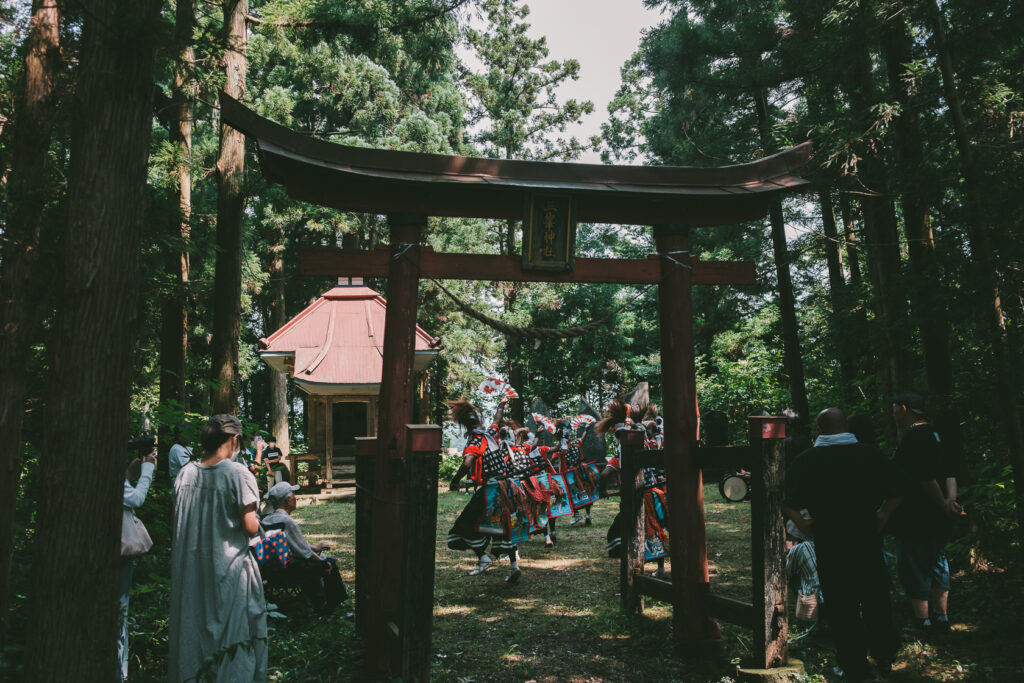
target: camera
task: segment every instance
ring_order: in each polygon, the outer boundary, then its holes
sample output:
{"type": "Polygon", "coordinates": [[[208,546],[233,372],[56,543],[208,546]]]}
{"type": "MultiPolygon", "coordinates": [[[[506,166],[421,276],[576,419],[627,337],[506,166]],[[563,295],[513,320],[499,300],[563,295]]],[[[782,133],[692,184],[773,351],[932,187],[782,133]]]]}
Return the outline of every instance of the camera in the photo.
{"type": "Polygon", "coordinates": [[[127,446],[128,450],[136,452],[140,458],[151,452],[156,442],[156,436],[152,434],[148,434],[129,439],[127,446]]]}

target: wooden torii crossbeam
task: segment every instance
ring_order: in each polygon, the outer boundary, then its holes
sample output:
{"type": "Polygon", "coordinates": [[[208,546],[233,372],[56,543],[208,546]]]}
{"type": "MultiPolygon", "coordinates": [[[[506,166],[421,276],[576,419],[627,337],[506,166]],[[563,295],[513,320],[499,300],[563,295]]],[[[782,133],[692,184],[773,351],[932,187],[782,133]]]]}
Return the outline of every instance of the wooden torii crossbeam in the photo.
{"type": "Polygon", "coordinates": [[[221,119],[257,142],[264,177],[285,187],[292,198],[338,209],[388,214],[390,246],[383,250],[306,249],[299,270],[307,275],[388,277],[380,419],[377,441],[360,446],[375,453],[372,495],[363,497],[372,508],[369,562],[357,560],[357,591],[366,591],[362,603],[372,605],[365,627],[368,667],[378,673],[391,673],[407,679],[429,680],[435,517],[412,509],[412,502],[432,500],[423,489],[425,469],[415,457],[434,447],[424,444],[440,435],[410,426],[413,388],[412,360],[419,278],[635,283],[657,283],[665,431],[664,460],[667,474],[673,575],[674,632],[680,642],[697,642],[716,636],[717,628],[704,609],[708,578],[702,480],[693,445],[696,434],[694,351],[691,290],[692,284],[753,284],[753,264],[706,263],[690,257],[689,233],[692,228],[757,220],[781,194],[808,184],[790,173],[808,162],[809,143],[747,164],[716,168],[643,167],[500,160],[348,147],[301,135],[260,116],[221,93],[221,119]],[[643,259],[577,259],[571,273],[525,271],[515,257],[436,253],[422,242],[428,215],[521,219],[532,192],[557,193],[574,201],[576,216],[582,222],[652,225],[658,255],[643,259]]]}

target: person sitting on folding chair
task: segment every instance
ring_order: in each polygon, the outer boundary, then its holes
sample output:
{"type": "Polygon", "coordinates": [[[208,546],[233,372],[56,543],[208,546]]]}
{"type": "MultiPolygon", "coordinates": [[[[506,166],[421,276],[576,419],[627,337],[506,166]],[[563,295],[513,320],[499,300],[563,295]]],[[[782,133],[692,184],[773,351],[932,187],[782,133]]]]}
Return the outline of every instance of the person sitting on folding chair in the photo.
{"type": "Polygon", "coordinates": [[[328,615],[348,597],[335,558],[327,558],[321,553],[330,547],[326,542],[309,545],[298,524],[290,515],[298,507],[294,492],[300,488],[287,482],[280,482],[272,487],[264,497],[272,511],[262,517],[261,525],[265,531],[280,529],[285,533],[293,559],[288,563],[287,571],[300,573],[304,593],[316,612],[322,616],[328,615]]]}

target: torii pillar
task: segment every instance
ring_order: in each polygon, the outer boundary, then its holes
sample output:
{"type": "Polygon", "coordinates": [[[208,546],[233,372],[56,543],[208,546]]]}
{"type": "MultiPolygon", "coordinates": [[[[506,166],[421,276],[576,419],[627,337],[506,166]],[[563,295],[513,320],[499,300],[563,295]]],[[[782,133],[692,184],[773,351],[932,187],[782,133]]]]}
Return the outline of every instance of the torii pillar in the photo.
{"type": "Polygon", "coordinates": [[[692,263],[689,251],[689,229],[681,224],[666,224],[653,227],[657,250],[662,259],[662,278],[658,290],[659,324],[664,421],[665,425],[664,456],[669,502],[670,555],[672,560],[673,622],[676,642],[685,646],[721,636],[717,623],[706,616],[706,596],[709,591],[709,583],[702,478],[695,451],[697,421],[692,304],[692,263]]]}
{"type": "Polygon", "coordinates": [[[383,349],[383,370],[380,389],[377,446],[372,504],[372,534],[369,585],[367,604],[372,605],[367,623],[367,669],[383,674],[400,672],[398,629],[401,622],[402,538],[394,535],[404,529],[406,489],[405,479],[406,425],[413,422],[413,370],[421,242],[428,218],[424,215],[413,213],[388,214],[391,257],[388,264],[387,303],[383,349]]]}

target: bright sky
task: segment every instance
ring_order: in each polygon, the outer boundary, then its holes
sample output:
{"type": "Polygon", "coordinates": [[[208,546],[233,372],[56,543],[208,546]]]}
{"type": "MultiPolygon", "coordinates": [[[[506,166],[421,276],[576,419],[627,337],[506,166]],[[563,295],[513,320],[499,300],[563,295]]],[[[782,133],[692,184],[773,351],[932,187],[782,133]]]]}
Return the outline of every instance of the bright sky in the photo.
{"type": "MultiPolygon", "coordinates": [[[[580,62],[580,76],[578,81],[568,81],[557,91],[560,102],[567,99],[590,100],[595,104],[595,111],[583,120],[583,124],[568,129],[567,133],[583,140],[600,133],[600,126],[608,117],[607,108],[620,84],[620,68],[638,46],[643,29],[655,26],[661,19],[660,10],[645,9],[642,0],[526,0],[531,12],[526,20],[532,37],[546,36],[550,59],[562,60],[574,58],[580,62]]],[[[600,163],[600,156],[590,151],[580,159],[585,162],[600,163]]]]}

